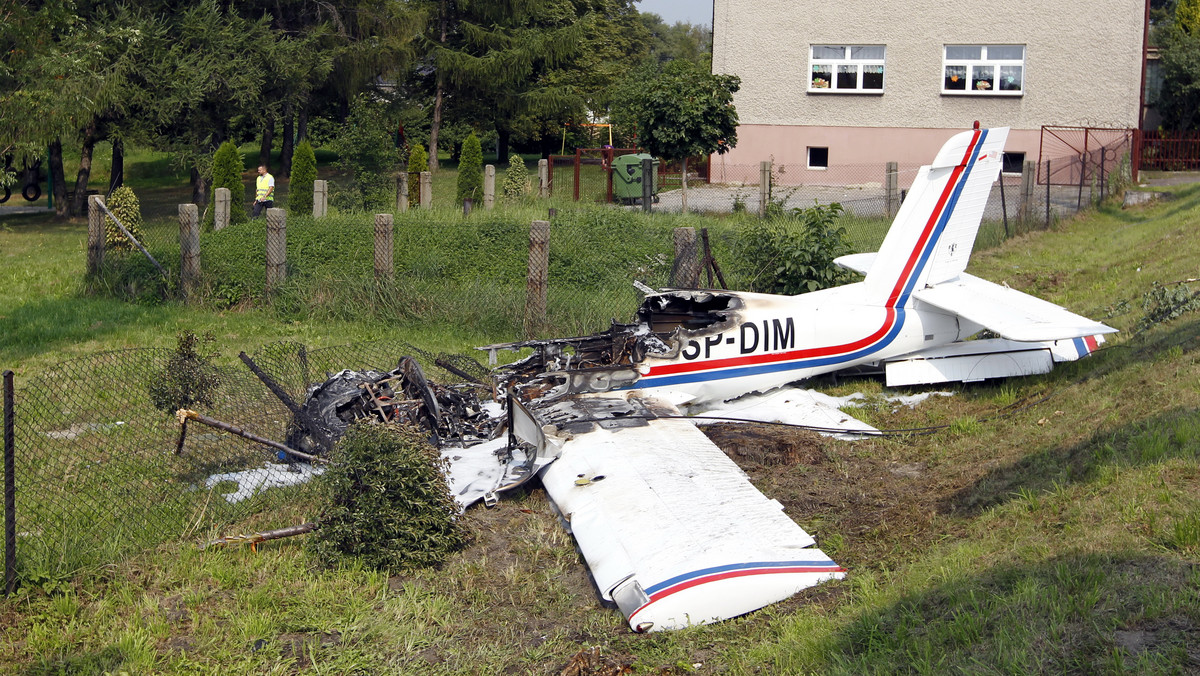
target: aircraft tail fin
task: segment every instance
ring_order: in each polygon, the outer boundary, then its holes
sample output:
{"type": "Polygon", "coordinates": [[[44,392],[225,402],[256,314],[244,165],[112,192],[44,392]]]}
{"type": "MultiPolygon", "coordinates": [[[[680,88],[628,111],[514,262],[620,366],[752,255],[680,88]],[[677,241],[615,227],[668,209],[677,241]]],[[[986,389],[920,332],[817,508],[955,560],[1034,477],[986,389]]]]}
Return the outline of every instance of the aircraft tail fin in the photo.
{"type": "Polygon", "coordinates": [[[945,143],[932,164],[920,169],[865,279],[869,299],[893,307],[902,307],[910,303],[912,291],[955,278],[965,270],[993,184],[1000,172],[1008,128],[974,130],[957,134],[945,143]]]}

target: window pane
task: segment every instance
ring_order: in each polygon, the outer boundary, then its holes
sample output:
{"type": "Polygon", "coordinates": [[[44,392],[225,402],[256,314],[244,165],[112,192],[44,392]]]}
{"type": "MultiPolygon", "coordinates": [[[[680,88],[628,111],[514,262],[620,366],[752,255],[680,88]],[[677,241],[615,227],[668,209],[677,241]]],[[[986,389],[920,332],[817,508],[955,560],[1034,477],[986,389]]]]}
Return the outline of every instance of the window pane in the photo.
{"type": "Polygon", "coordinates": [[[839,65],[838,69],[836,89],[857,89],[858,85],[858,66],[852,65],[839,65]]]}
{"type": "Polygon", "coordinates": [[[880,65],[863,65],[862,88],[872,90],[879,90],[883,89],[884,74],[884,67],[880,65]]]}
{"type": "Polygon", "coordinates": [[[999,89],[1002,91],[1022,91],[1022,66],[1000,66],[1000,72],[999,89]]]}
{"type": "Polygon", "coordinates": [[[982,50],[981,46],[959,45],[948,45],[945,47],[947,60],[978,60],[982,58],[982,50]]]}
{"type": "Polygon", "coordinates": [[[813,45],[812,50],[812,58],[822,60],[841,60],[845,58],[845,47],[841,46],[813,45]]]}
{"type": "Polygon", "coordinates": [[[813,65],[812,70],[811,87],[817,89],[827,89],[831,87],[832,77],[832,67],[828,65],[813,65]]]}
{"type": "Polygon", "coordinates": [[[966,66],[946,66],[945,71],[944,89],[948,90],[965,90],[967,85],[966,66]]]}
{"type": "Polygon", "coordinates": [[[992,45],[987,47],[987,58],[991,60],[1023,60],[1024,56],[1024,46],[1016,45],[992,45]]]}
{"type": "Polygon", "coordinates": [[[995,68],[992,66],[974,66],[972,69],[972,89],[979,91],[990,91],[994,89],[994,72],[995,68]]]}
{"type": "Polygon", "coordinates": [[[852,46],[850,49],[850,56],[852,59],[873,60],[881,60],[885,58],[885,47],[881,45],[876,46],[852,46]]]}

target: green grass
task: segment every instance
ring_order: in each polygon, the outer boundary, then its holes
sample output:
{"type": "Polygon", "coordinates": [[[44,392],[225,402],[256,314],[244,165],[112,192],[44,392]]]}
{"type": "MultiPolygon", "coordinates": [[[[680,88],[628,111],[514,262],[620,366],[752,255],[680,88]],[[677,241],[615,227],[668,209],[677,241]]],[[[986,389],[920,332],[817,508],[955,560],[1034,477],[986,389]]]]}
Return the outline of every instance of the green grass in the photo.
{"type": "MultiPolygon", "coordinates": [[[[474,544],[441,567],[393,577],[355,567],[317,569],[299,542],[280,541],[258,548],[197,551],[194,541],[223,533],[202,533],[66,578],[44,571],[28,578],[16,598],[0,602],[0,671],[12,673],[558,673],[576,652],[592,646],[647,673],[733,673],[1187,673],[1196,670],[1200,638],[1200,318],[1193,312],[1138,332],[1142,296],[1155,284],[1195,277],[1195,252],[1200,246],[1200,188],[1187,188],[1169,203],[1126,211],[1109,207],[976,253],[971,273],[1042,297],[1122,329],[1100,353],[1042,376],[961,387],[953,398],[934,397],[914,409],[874,406],[870,422],[889,429],[951,424],[952,430],[935,435],[848,443],[823,441],[824,464],[777,468],[751,477],[770,494],[784,472],[811,478],[800,497],[778,494],[793,516],[850,569],[849,577],[737,620],[671,634],[632,635],[616,611],[601,607],[572,543],[538,489],[465,516],[474,544]],[[918,467],[916,479],[889,473],[894,466],[918,467]]],[[[156,301],[137,304],[82,294],[84,225],[6,216],[0,226],[0,367],[16,369],[20,384],[68,357],[133,346],[171,347],[179,329],[213,332],[226,355],[284,338],[316,346],[398,337],[431,349],[453,351],[492,341],[497,327],[435,322],[380,313],[296,312],[245,304],[222,308],[156,301]]],[[[311,505],[289,500],[231,527],[238,532],[299,522],[311,505]]],[[[464,241],[483,235],[487,217],[472,217],[471,228],[424,233],[464,241]]],[[[880,392],[878,382],[841,382],[830,393],[880,392]]],[[[618,267],[602,257],[580,261],[576,272],[618,267]]],[[[597,255],[582,223],[575,256],[597,255]]],[[[308,235],[296,243],[315,248],[351,245],[308,235]]],[[[414,216],[417,231],[449,215],[414,216]]],[[[519,236],[501,228],[498,241],[519,247],[519,236]]],[[[720,220],[695,219],[717,230],[720,220]]],[[[517,263],[495,259],[497,270],[517,263]]]]}

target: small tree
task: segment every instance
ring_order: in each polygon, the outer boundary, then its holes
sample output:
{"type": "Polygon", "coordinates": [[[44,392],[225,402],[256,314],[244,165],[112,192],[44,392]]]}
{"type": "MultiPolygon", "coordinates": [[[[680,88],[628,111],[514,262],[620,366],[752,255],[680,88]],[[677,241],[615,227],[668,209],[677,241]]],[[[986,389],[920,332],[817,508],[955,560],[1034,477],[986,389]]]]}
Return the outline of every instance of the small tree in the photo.
{"type": "MultiPolygon", "coordinates": [[[[107,201],[106,205],[109,210],[134,237],[142,241],[141,227],[143,222],[140,210],[140,203],[132,189],[127,186],[121,186],[112,192],[107,201]]],[[[105,224],[106,246],[111,249],[118,250],[131,250],[135,247],[110,218],[106,215],[105,224]]]]}
{"type": "Polygon", "coordinates": [[[409,198],[410,206],[419,206],[419,174],[428,170],[428,160],[426,151],[423,145],[417,144],[412,147],[410,152],[407,169],[408,174],[409,198]]]}
{"type": "Polygon", "coordinates": [[[334,148],[339,155],[338,166],[352,181],[346,190],[335,196],[343,199],[347,208],[367,210],[380,208],[390,203],[391,178],[399,159],[393,140],[392,126],[387,119],[381,105],[366,95],[359,95],[352,101],[350,114],[334,142],[334,148]]]}
{"type": "Polygon", "coordinates": [[[502,186],[502,196],[509,201],[517,201],[522,199],[530,193],[530,178],[524,160],[518,154],[512,154],[509,159],[509,163],[502,186]]]}
{"type": "Polygon", "coordinates": [[[299,214],[310,214],[313,207],[313,185],[317,175],[315,154],[307,139],[300,142],[294,152],[289,188],[289,210],[299,214]]]}
{"type": "MultiPolygon", "coordinates": [[[[226,141],[221,145],[213,156],[212,173],[212,185],[215,195],[215,189],[223,187],[229,189],[231,194],[230,217],[230,225],[248,222],[245,200],[245,187],[242,181],[242,174],[245,169],[244,160],[237,146],[231,141],[226,141]]],[[[207,211],[204,226],[207,230],[212,228],[215,215],[211,209],[207,211]]]]}
{"type": "Polygon", "coordinates": [[[483,192],[482,153],[480,141],[475,133],[471,132],[464,141],[458,167],[457,190],[457,201],[461,203],[465,199],[480,200],[483,192]]]}
{"type": "Polygon", "coordinates": [[[678,59],[669,63],[660,70],[654,65],[636,71],[616,95],[613,109],[619,111],[616,118],[637,128],[639,145],[651,153],[664,158],[681,160],[683,169],[682,198],[683,210],[687,211],[687,158],[727,152],[736,145],[737,114],[732,102],[733,94],[741,87],[738,76],[711,74],[702,70],[693,63],[678,59]]]}

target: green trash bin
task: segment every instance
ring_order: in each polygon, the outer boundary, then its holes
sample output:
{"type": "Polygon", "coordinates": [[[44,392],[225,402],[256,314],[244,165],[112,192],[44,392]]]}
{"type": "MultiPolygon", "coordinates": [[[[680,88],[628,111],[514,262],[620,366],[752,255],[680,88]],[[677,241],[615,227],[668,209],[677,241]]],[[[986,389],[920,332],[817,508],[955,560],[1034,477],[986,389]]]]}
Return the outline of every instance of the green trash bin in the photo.
{"type": "Polygon", "coordinates": [[[643,196],[642,160],[648,159],[652,160],[651,195],[657,196],[659,161],[648,154],[640,153],[638,154],[628,154],[616,157],[613,161],[613,197],[615,201],[630,204],[638,202],[643,196]]]}

